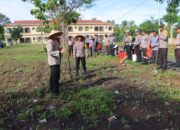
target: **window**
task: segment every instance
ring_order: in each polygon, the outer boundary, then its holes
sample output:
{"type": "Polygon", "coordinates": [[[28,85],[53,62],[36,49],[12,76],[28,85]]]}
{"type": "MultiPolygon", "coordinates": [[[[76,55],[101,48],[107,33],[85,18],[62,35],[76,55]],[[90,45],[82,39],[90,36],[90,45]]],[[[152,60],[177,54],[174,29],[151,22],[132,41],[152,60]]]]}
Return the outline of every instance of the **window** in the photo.
{"type": "Polygon", "coordinates": [[[37,42],[41,42],[42,41],[42,37],[37,37],[37,42]]]}
{"type": "Polygon", "coordinates": [[[24,28],[24,33],[30,33],[30,28],[24,28]]]}
{"type": "Polygon", "coordinates": [[[79,31],[83,31],[83,27],[81,25],[79,28],[79,31]]]}
{"type": "Polygon", "coordinates": [[[7,28],[6,31],[6,33],[10,33],[11,29],[12,28],[7,28]]]}
{"type": "Polygon", "coordinates": [[[109,31],[112,31],[112,27],[109,27],[109,31]]]}
{"type": "Polygon", "coordinates": [[[73,28],[72,27],[68,27],[68,31],[71,32],[73,32],[73,28]]]}
{"type": "Polygon", "coordinates": [[[46,37],[44,37],[44,40],[47,41],[49,39],[46,37]]]}
{"type": "Polygon", "coordinates": [[[99,27],[99,31],[104,31],[104,27],[99,27]]]}
{"type": "Polygon", "coordinates": [[[89,27],[85,27],[85,31],[89,31],[89,27]]]}
{"type": "Polygon", "coordinates": [[[37,38],[33,37],[33,41],[37,40],[35,39],[37,38]]]}
{"type": "Polygon", "coordinates": [[[96,28],[93,30],[98,31],[99,31],[99,28],[98,27],[94,27],[96,28]]]}

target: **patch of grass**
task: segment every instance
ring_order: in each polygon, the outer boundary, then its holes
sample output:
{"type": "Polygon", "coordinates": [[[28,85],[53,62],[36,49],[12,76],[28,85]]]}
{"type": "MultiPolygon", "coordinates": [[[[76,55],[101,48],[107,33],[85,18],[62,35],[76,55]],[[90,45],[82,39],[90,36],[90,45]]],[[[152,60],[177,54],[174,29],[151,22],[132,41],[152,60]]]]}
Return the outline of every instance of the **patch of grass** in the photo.
{"type": "Polygon", "coordinates": [[[93,88],[83,89],[73,95],[72,99],[69,99],[69,103],[68,101],[58,112],[60,117],[66,118],[70,118],[71,115],[79,113],[81,118],[87,123],[89,123],[96,124],[102,115],[110,115],[113,111],[112,102],[113,96],[112,92],[101,88],[95,87],[93,88]]]}

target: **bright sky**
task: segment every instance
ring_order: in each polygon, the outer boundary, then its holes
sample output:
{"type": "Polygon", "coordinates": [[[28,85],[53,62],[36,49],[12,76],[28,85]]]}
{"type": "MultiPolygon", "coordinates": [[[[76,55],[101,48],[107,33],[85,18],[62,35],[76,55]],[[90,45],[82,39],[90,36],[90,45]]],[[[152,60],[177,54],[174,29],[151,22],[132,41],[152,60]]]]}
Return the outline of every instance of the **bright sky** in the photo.
{"type": "MultiPolygon", "coordinates": [[[[81,11],[82,13],[81,17],[84,19],[98,18],[97,19],[105,21],[109,19],[110,20],[115,20],[117,24],[124,20],[133,20],[138,24],[142,23],[144,21],[152,16],[156,18],[158,18],[158,3],[153,0],[97,0],[94,6],[91,8],[84,11],[81,11]]],[[[0,0],[0,12],[4,14],[11,19],[12,23],[15,20],[29,20],[36,19],[30,13],[31,8],[34,8],[31,4],[23,2],[20,0],[0,0]]],[[[161,12],[160,14],[162,17],[165,13],[166,4],[162,4],[161,7],[161,12]]]]}

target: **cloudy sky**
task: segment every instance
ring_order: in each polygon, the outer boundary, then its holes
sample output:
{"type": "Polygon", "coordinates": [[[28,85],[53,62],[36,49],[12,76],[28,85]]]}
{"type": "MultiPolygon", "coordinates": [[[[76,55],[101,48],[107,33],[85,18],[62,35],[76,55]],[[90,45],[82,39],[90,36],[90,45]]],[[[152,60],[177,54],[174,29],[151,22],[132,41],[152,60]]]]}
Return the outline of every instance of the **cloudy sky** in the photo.
{"type": "MultiPolygon", "coordinates": [[[[97,0],[94,6],[90,9],[81,11],[81,16],[83,19],[87,19],[96,18],[105,21],[108,19],[111,20],[115,20],[117,24],[124,20],[133,20],[138,24],[139,24],[145,20],[150,18],[152,16],[156,18],[158,18],[158,3],[153,0],[97,0]]],[[[20,0],[0,0],[0,12],[4,14],[11,19],[12,23],[15,20],[30,20],[35,19],[30,13],[30,9],[34,7],[29,3],[25,3],[20,0]]],[[[162,4],[161,7],[161,11],[160,15],[162,16],[165,14],[166,4],[162,4]]]]}

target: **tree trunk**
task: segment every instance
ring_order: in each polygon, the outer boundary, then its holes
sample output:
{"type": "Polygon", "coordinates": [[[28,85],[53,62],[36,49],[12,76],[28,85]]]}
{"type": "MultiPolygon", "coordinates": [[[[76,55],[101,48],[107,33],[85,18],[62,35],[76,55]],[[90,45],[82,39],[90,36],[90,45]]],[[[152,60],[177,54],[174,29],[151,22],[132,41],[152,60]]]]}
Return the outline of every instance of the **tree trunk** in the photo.
{"type": "Polygon", "coordinates": [[[171,25],[171,32],[170,37],[172,41],[173,38],[173,25],[171,25]]]}
{"type": "Polygon", "coordinates": [[[42,51],[46,51],[45,50],[43,39],[43,23],[41,26],[41,37],[42,47],[42,51]]]}

